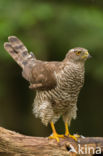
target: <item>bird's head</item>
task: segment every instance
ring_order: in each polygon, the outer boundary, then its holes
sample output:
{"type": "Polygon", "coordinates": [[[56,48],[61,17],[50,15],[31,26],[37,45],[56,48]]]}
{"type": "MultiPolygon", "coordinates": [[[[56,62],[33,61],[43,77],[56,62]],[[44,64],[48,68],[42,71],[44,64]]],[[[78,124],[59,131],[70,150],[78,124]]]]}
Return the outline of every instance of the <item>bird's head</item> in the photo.
{"type": "Polygon", "coordinates": [[[88,58],[92,57],[91,56],[88,51],[87,49],[79,47],[72,49],[69,50],[65,58],[67,60],[74,62],[85,62],[88,58]]]}

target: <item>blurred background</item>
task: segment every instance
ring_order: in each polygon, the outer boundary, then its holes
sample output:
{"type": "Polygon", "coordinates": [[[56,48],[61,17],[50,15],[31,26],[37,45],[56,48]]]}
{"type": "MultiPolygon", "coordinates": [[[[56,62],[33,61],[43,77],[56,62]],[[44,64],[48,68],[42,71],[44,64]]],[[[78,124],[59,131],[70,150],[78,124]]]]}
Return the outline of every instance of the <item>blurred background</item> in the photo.
{"type": "MultiPolygon", "coordinates": [[[[22,78],[20,68],[3,48],[3,43],[7,41],[8,36],[15,35],[20,38],[30,51],[34,52],[37,58],[44,60],[62,60],[69,49],[79,46],[82,47],[87,48],[92,56],[92,59],[88,60],[86,64],[86,71],[85,84],[80,94],[78,102],[78,114],[77,119],[72,121],[70,129],[71,133],[77,133],[81,134],[85,136],[103,136],[103,71],[103,0],[70,0],[66,1],[58,0],[46,1],[22,0],[0,0],[0,126],[4,127],[8,129],[13,130],[26,135],[37,136],[46,136],[50,135],[51,131],[50,126],[46,127],[41,123],[39,119],[36,119],[32,113],[32,106],[35,94],[35,91],[31,91],[28,87],[29,85],[27,81],[22,78]]],[[[57,131],[64,134],[64,126],[61,118],[56,125],[57,131]]]]}

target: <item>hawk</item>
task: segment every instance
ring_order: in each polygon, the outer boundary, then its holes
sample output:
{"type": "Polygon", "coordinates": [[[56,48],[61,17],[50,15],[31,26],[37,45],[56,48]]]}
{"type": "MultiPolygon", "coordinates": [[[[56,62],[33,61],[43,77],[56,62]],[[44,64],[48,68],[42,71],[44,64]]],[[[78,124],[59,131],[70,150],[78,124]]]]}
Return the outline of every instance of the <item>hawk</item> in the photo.
{"type": "Polygon", "coordinates": [[[59,142],[59,138],[67,136],[76,140],[78,139],[74,136],[70,134],[68,126],[70,125],[71,120],[76,118],[77,106],[77,101],[80,90],[83,86],[84,80],[84,76],[85,68],[84,66],[87,59],[90,58],[90,54],[89,54],[87,49],[79,47],[72,49],[69,50],[66,55],[63,61],[52,61],[50,62],[38,60],[32,52],[29,53],[27,48],[24,45],[18,38],[14,36],[10,36],[9,38],[8,36],[8,42],[4,42],[4,47],[5,49],[19,65],[22,69],[22,75],[30,84],[29,88],[35,89],[36,91],[36,96],[34,100],[33,107],[33,113],[34,113],[36,117],[40,118],[43,124],[47,126],[50,122],[53,133],[49,138],[53,138],[57,140],[57,142],[59,142]],[[59,135],[56,131],[54,124],[62,115],[65,126],[65,135],[59,135]]]}

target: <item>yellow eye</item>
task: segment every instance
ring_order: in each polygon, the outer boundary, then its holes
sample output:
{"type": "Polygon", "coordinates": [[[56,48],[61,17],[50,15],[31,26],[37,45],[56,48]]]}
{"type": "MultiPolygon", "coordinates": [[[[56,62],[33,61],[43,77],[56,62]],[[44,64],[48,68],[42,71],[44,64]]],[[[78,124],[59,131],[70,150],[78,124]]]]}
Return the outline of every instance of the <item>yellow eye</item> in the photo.
{"type": "Polygon", "coordinates": [[[77,54],[75,55],[80,55],[82,53],[79,51],[75,53],[77,54]]]}

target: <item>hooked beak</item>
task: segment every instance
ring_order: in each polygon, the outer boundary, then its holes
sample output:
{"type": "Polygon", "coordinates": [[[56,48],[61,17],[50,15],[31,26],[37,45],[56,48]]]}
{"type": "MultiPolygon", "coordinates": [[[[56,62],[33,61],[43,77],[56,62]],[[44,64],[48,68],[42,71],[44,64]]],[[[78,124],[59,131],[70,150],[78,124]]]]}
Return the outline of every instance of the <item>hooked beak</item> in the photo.
{"type": "Polygon", "coordinates": [[[88,52],[87,50],[82,57],[82,59],[88,59],[92,57],[88,52]]]}
{"type": "Polygon", "coordinates": [[[88,53],[88,59],[93,57],[88,53]]]}

